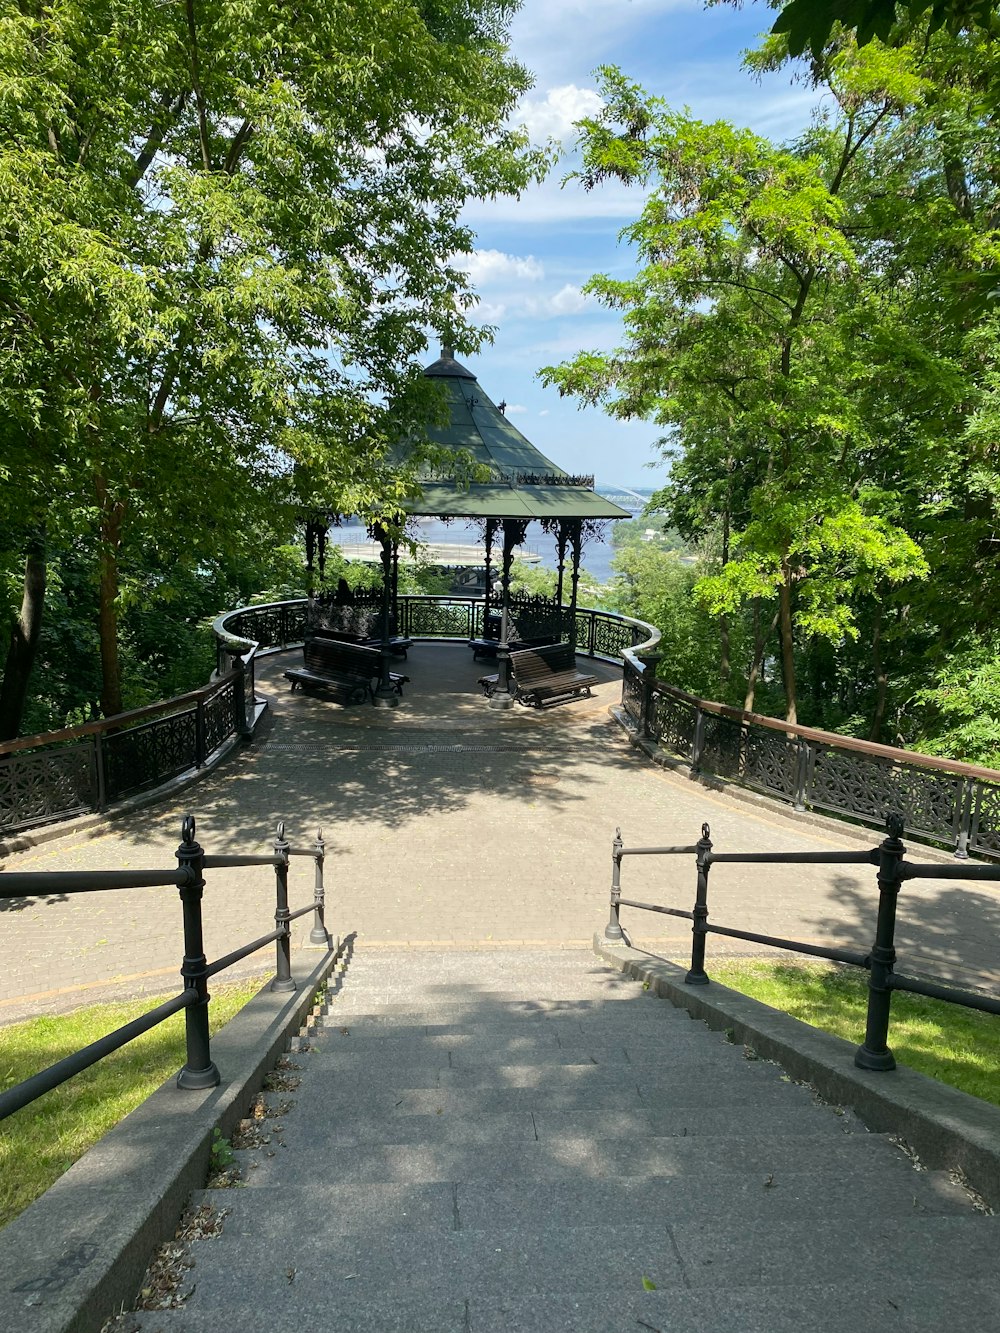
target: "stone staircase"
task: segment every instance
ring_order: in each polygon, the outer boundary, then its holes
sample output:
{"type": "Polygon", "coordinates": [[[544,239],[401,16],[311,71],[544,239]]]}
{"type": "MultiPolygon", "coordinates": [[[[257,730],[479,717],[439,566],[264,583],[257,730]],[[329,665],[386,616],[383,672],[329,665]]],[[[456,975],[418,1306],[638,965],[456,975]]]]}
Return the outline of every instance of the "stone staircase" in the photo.
{"type": "Polygon", "coordinates": [[[333,981],[320,1017],[278,1082],[298,1078],[299,1086],[267,1092],[264,1117],[245,1127],[255,1147],[236,1152],[245,1187],[202,1191],[193,1203],[225,1211],[220,1235],[192,1241],[173,1308],[139,1312],[127,1326],[148,1333],[199,1333],[222,1329],[276,1333],[649,1333],[937,1333],[953,1324],[968,1333],[1000,1330],[1000,1220],[977,1211],[974,1198],[945,1175],[920,1170],[890,1138],[868,1133],[850,1113],[819,1103],[807,1089],[583,952],[404,953],[358,947],[333,981]]]}

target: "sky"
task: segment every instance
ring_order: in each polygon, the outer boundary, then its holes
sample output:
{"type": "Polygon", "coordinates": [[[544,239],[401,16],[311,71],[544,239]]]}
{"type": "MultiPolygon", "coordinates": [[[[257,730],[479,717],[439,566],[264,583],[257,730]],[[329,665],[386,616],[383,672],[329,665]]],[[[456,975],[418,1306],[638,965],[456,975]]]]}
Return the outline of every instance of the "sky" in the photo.
{"type": "Polygon", "coordinates": [[[509,418],[545,455],[573,473],[595,474],[598,482],[650,488],[662,484],[667,474],[655,446],[662,432],[653,422],[614,422],[598,409],[584,409],[537,381],[539,368],[565,360],[582,350],[609,350],[621,343],[621,318],[582,294],[581,287],[595,272],[628,278],[636,269],[618,233],[641,212],[642,192],[608,184],[586,194],[577,183],[560,184],[573,165],[574,121],[600,109],[594,70],[601,64],[617,64],[629,79],[703,121],[725,119],[779,141],[794,137],[808,123],[816,94],[793,81],[787,70],[756,81],[742,67],[742,55],[773,22],[774,10],[756,0],[739,9],[725,3],[705,10],[700,0],[525,0],[511,27],[511,53],[534,74],[535,84],[512,119],[527,126],[535,142],[560,139],[568,155],[541,185],[532,187],[520,198],[478,202],[468,207],[464,218],[476,233],[476,250],[463,260],[481,300],[473,318],[496,329],[494,343],[477,355],[460,356],[495,403],[505,399],[509,418]]]}

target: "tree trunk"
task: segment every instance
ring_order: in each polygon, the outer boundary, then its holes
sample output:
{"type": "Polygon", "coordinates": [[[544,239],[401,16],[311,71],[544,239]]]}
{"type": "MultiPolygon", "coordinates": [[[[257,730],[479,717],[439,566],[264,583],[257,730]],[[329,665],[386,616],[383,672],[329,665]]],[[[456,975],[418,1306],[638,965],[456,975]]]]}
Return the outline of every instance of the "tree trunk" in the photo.
{"type": "Polygon", "coordinates": [[[95,482],[101,511],[100,529],[99,584],[99,633],[102,680],[100,702],[103,715],[109,717],[123,711],[118,641],[118,608],[119,582],[118,553],[120,545],[124,508],[121,502],[111,501],[103,478],[99,476],[95,482]]]}
{"type": "Polygon", "coordinates": [[[46,567],[44,533],[39,531],[29,539],[25,563],[23,598],[19,618],[13,623],[0,692],[0,740],[15,739],[19,734],[25,706],[29,681],[36,654],[43,613],[46,583],[46,567]]]}
{"type": "Polygon", "coordinates": [[[791,573],[786,567],[780,589],[780,620],[783,676],[786,699],[786,720],[794,725],[797,721],[796,684],[793,645],[791,599],[791,573]]]}
{"type": "Polygon", "coordinates": [[[761,632],[760,599],[755,597],[753,604],[753,619],[754,653],[748,677],[747,686],[743,708],[747,712],[752,712],[754,703],[756,686],[763,664],[767,643],[777,626],[780,610],[775,612],[766,634],[761,632]]]}

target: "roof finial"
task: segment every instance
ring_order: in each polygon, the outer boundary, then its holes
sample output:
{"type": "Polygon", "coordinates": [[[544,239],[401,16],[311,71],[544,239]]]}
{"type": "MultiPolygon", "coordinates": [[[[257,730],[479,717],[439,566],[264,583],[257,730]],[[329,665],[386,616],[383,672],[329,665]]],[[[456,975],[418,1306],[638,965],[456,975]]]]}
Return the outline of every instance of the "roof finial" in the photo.
{"type": "Polygon", "coordinates": [[[442,342],[441,349],[441,358],[447,360],[454,360],[454,347],[442,342]]]}

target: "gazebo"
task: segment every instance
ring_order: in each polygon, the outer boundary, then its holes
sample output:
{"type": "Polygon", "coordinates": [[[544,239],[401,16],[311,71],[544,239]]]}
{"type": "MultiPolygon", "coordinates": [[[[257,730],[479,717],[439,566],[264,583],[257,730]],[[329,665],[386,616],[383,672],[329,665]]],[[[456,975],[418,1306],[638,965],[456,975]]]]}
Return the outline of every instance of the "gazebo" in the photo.
{"type": "MultiPolygon", "coordinates": [[[[555,536],[557,559],[556,604],[562,607],[567,548],[570,554],[570,597],[567,621],[572,641],[582,548],[585,537],[609,521],[631,517],[630,513],[595,493],[593,476],[573,475],[543,456],[504,414],[506,403],[494,404],[471,371],[455,360],[453,349],[447,348],[423,373],[439,383],[447,404],[447,424],[428,428],[430,442],[473,461],[474,474],[487,479],[469,481],[467,476],[426,471],[419,476],[420,493],[402,502],[401,509],[407,517],[457,518],[482,522],[485,551],[487,607],[490,599],[492,556],[497,536],[501,538],[499,639],[497,643],[498,683],[490,699],[491,708],[511,707],[509,666],[511,613],[510,578],[515,548],[523,542],[529,525],[536,521],[555,536]]],[[[395,602],[398,573],[398,543],[389,532],[376,529],[374,535],[382,546],[383,590],[381,625],[382,677],[375,699],[377,705],[393,707],[399,700],[388,679],[391,654],[391,608],[395,602]]],[[[312,548],[323,531],[306,538],[310,561],[312,548]]]]}

